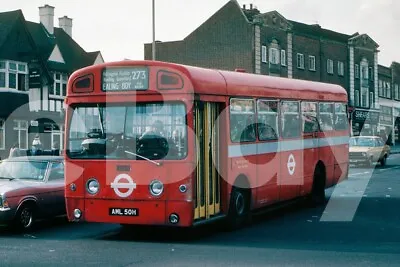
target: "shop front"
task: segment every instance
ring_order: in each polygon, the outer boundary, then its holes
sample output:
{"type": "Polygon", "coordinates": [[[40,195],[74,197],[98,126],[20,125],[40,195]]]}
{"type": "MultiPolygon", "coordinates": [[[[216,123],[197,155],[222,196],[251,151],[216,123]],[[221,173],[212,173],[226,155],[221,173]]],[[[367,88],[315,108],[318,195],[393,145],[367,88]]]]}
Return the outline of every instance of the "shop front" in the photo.
{"type": "Polygon", "coordinates": [[[394,133],[393,120],[392,107],[380,105],[380,114],[379,118],[380,120],[379,135],[386,138],[387,139],[387,143],[391,145],[393,144],[393,137],[394,133]]]}
{"type": "Polygon", "coordinates": [[[379,118],[379,112],[375,110],[357,109],[355,109],[352,113],[352,134],[353,136],[366,135],[378,135],[379,131],[378,132],[379,118]]]}
{"type": "Polygon", "coordinates": [[[400,108],[394,108],[393,111],[394,129],[394,134],[393,138],[394,140],[394,144],[400,144],[400,108]]]}

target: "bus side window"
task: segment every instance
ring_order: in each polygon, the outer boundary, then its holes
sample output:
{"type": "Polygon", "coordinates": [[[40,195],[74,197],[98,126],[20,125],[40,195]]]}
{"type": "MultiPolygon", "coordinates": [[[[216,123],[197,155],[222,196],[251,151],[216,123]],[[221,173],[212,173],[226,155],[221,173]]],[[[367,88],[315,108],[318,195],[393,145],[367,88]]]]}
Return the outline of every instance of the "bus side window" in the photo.
{"type": "Polygon", "coordinates": [[[282,116],[282,136],[285,138],[293,138],[300,137],[300,121],[299,114],[300,116],[299,102],[289,101],[283,101],[281,106],[282,116]]]}
{"type": "Polygon", "coordinates": [[[319,103],[319,119],[322,132],[323,131],[329,131],[333,130],[333,103],[319,103]]]}
{"type": "Polygon", "coordinates": [[[258,124],[257,122],[258,130],[258,135],[259,139],[263,141],[270,140],[278,140],[278,101],[257,100],[257,104],[258,124]]]}
{"type": "Polygon", "coordinates": [[[319,130],[319,126],[317,118],[317,104],[313,102],[303,102],[301,103],[302,113],[302,118],[303,126],[302,124],[303,133],[311,133],[318,132],[319,130]]]}
{"type": "Polygon", "coordinates": [[[254,101],[251,99],[236,99],[232,98],[230,101],[230,133],[232,142],[248,142],[256,140],[255,129],[255,114],[254,101]]]}
{"type": "Polygon", "coordinates": [[[347,118],[346,104],[342,103],[335,103],[335,113],[334,118],[335,126],[335,130],[347,130],[349,126],[349,124],[347,118]]]}

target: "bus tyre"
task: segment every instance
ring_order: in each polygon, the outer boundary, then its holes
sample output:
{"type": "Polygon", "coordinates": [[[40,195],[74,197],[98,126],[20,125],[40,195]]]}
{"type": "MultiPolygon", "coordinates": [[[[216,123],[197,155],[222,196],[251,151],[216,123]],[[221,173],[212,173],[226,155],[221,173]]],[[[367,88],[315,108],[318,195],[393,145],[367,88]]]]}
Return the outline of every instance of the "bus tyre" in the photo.
{"type": "Polygon", "coordinates": [[[31,230],[35,219],[35,207],[34,205],[29,203],[30,204],[23,204],[18,210],[16,214],[16,216],[14,220],[14,225],[15,230],[22,231],[27,231],[31,230]]]}
{"type": "Polygon", "coordinates": [[[229,209],[227,220],[228,226],[228,230],[233,230],[238,229],[242,227],[246,224],[250,222],[251,218],[250,209],[250,195],[244,190],[236,187],[232,187],[229,209]]]}
{"type": "Polygon", "coordinates": [[[312,189],[310,197],[310,202],[311,206],[315,207],[324,204],[326,196],[325,195],[325,174],[322,168],[323,167],[317,166],[314,172],[313,182],[312,189]]]}

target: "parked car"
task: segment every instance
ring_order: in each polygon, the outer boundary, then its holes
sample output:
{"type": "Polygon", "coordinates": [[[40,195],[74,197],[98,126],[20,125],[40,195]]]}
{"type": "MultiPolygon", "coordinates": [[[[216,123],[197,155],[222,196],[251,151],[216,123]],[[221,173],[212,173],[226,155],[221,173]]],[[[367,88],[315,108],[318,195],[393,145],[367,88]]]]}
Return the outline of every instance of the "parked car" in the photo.
{"type": "Polygon", "coordinates": [[[44,219],[62,215],[66,215],[65,201],[64,196],[64,167],[63,158],[59,156],[30,156],[28,157],[18,157],[5,159],[0,164],[0,224],[6,224],[21,230],[27,230],[31,228],[34,222],[38,219],[44,219]]]}
{"type": "Polygon", "coordinates": [[[349,158],[350,164],[357,164],[362,163],[371,166],[378,161],[383,167],[386,163],[386,161],[390,154],[390,146],[386,145],[381,137],[373,136],[360,136],[356,137],[350,137],[349,154],[349,158]]]}

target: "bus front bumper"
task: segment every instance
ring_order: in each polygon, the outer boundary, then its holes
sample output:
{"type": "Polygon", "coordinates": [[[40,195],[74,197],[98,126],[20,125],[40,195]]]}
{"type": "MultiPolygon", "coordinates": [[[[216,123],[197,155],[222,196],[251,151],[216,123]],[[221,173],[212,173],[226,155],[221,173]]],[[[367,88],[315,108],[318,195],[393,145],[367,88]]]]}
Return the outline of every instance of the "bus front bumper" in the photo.
{"type": "Polygon", "coordinates": [[[151,200],[141,201],[140,200],[134,201],[121,200],[87,199],[67,199],[67,211],[69,220],[77,222],[82,221],[88,222],[111,223],[125,224],[142,225],[161,225],[187,227],[193,225],[193,203],[185,201],[155,201],[151,200]]]}

